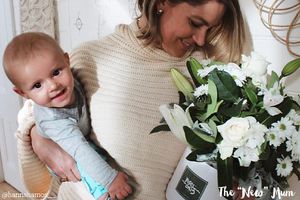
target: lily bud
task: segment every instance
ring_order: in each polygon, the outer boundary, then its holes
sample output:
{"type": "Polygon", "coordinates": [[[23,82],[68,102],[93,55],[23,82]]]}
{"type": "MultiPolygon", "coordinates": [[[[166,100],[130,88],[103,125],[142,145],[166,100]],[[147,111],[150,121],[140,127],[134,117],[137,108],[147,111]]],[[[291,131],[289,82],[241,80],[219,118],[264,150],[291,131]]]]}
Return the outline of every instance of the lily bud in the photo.
{"type": "Polygon", "coordinates": [[[202,64],[198,62],[199,61],[194,58],[192,56],[188,62],[187,60],[187,66],[188,70],[194,81],[197,87],[198,86],[199,86],[203,84],[206,84],[206,81],[201,78],[198,74],[198,70],[203,68],[202,64]]]}
{"type": "Polygon", "coordinates": [[[296,59],[295,59],[287,63],[284,67],[281,74],[281,78],[287,76],[288,76],[295,72],[300,66],[300,58],[296,59]]]}
{"type": "Polygon", "coordinates": [[[184,94],[184,95],[190,99],[194,98],[193,97],[192,92],[193,94],[194,89],[190,82],[177,70],[173,68],[171,70],[171,76],[178,90],[184,94]]]}

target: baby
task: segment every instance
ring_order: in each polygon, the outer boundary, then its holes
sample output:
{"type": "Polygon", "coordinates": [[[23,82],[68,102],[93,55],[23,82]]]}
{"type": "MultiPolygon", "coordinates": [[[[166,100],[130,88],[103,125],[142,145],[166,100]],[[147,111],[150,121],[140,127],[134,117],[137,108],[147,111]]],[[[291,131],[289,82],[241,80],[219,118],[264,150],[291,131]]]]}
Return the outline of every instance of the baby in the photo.
{"type": "Polygon", "coordinates": [[[114,195],[126,197],[131,192],[131,188],[127,181],[128,178],[125,173],[117,171],[109,166],[104,160],[88,142],[85,137],[90,133],[90,124],[84,92],[79,83],[73,77],[70,66],[69,58],[68,54],[64,52],[54,39],[44,33],[34,32],[17,35],[8,45],[4,53],[3,62],[4,69],[7,76],[14,85],[13,90],[20,95],[35,102],[34,109],[34,115],[38,132],[44,137],[51,139],[59,145],[75,159],[83,183],[95,199],[105,200],[109,196],[108,192],[111,187],[119,191],[114,195]]]}

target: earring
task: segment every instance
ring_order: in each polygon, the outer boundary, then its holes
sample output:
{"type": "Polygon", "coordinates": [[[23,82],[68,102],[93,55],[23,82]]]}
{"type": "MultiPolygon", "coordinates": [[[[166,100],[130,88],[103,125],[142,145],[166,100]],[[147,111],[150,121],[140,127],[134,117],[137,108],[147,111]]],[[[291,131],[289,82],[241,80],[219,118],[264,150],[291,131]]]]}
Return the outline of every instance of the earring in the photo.
{"type": "Polygon", "coordinates": [[[161,15],[163,12],[162,8],[161,10],[160,8],[157,12],[158,15],[161,15]]]}

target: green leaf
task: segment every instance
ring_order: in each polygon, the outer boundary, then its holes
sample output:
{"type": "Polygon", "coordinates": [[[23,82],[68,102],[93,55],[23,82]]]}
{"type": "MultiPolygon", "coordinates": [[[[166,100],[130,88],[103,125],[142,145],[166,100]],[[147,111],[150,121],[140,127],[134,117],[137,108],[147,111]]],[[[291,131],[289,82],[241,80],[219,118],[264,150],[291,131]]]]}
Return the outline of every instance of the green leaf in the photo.
{"type": "Polygon", "coordinates": [[[194,148],[197,149],[214,148],[215,144],[210,143],[206,141],[200,137],[192,130],[189,127],[185,126],[183,128],[184,130],[187,142],[194,148]]]}
{"type": "Polygon", "coordinates": [[[211,147],[213,148],[205,148],[197,149],[191,152],[186,158],[187,160],[192,161],[196,161],[197,159],[197,155],[203,155],[212,153],[214,151],[215,147],[211,147]]]}
{"type": "Polygon", "coordinates": [[[281,75],[279,79],[281,79],[283,77],[288,76],[295,72],[300,66],[300,58],[296,58],[298,59],[295,59],[287,63],[284,67],[281,73],[281,75]]]}
{"type": "MultiPolygon", "coordinates": [[[[231,157],[226,158],[228,159],[223,160],[220,158],[220,154],[218,152],[217,160],[218,184],[219,187],[227,186],[226,190],[228,191],[233,189],[233,158],[231,157]]],[[[227,198],[232,199],[231,195],[227,198]]]]}
{"type": "Polygon", "coordinates": [[[271,151],[270,147],[271,148],[269,144],[268,146],[268,142],[264,142],[261,147],[261,152],[262,152],[259,156],[259,160],[267,160],[269,158],[270,154],[270,149],[271,151]]]}
{"type": "Polygon", "coordinates": [[[238,101],[240,91],[236,84],[234,80],[229,73],[228,73],[224,71],[220,71],[216,69],[213,70],[213,71],[209,73],[209,79],[213,81],[217,88],[218,96],[219,100],[220,99],[234,103],[238,101]]]}
{"type": "Polygon", "coordinates": [[[217,126],[214,120],[213,119],[209,119],[208,125],[209,125],[213,133],[214,133],[213,136],[214,137],[216,138],[217,134],[217,126]]]}
{"type": "Polygon", "coordinates": [[[289,97],[285,97],[283,101],[279,105],[275,106],[283,113],[274,116],[270,116],[267,111],[264,111],[263,113],[256,116],[257,121],[258,121],[262,124],[267,125],[265,126],[270,127],[272,123],[273,123],[280,120],[281,117],[286,116],[291,109],[292,108],[293,100],[289,97]]]}
{"type": "Polygon", "coordinates": [[[179,97],[179,105],[181,105],[185,102],[187,101],[186,96],[180,91],[178,91],[179,97]]]}
{"type": "Polygon", "coordinates": [[[268,81],[267,85],[267,89],[269,89],[273,87],[274,83],[279,81],[279,78],[276,72],[272,71],[270,79],[268,81]]]}
{"type": "Polygon", "coordinates": [[[209,134],[199,129],[195,129],[193,130],[196,135],[205,141],[211,143],[215,143],[215,135],[207,135],[209,134]]]}
{"type": "Polygon", "coordinates": [[[208,94],[209,94],[211,99],[211,103],[209,104],[208,105],[207,110],[208,116],[212,113],[213,113],[217,104],[217,88],[213,81],[209,80],[208,81],[208,94]]]}
{"type": "Polygon", "coordinates": [[[226,105],[226,107],[223,103],[224,106],[220,106],[222,107],[220,108],[219,113],[223,114],[224,116],[231,117],[235,117],[240,115],[242,108],[243,102],[241,101],[236,105],[237,104],[233,104],[230,106],[226,105]]]}
{"type": "Polygon", "coordinates": [[[245,89],[246,94],[248,98],[252,104],[253,105],[255,105],[257,103],[258,99],[255,91],[248,87],[243,88],[245,89]]]}
{"type": "Polygon", "coordinates": [[[187,61],[187,68],[189,72],[196,87],[201,86],[199,85],[206,84],[207,82],[207,81],[203,79],[198,75],[198,71],[199,69],[203,69],[203,67],[195,58],[191,57],[189,58],[191,59],[187,61]]]}
{"type": "Polygon", "coordinates": [[[204,121],[213,114],[217,112],[219,108],[223,101],[224,100],[217,102],[218,92],[217,93],[217,88],[213,81],[209,80],[208,81],[208,89],[209,95],[211,99],[211,103],[207,105],[207,111],[204,115],[200,117],[202,119],[199,121],[204,121]]]}
{"type": "Polygon", "coordinates": [[[150,134],[155,133],[162,131],[170,131],[170,129],[168,125],[166,124],[161,124],[163,125],[159,125],[155,127],[151,130],[150,134]]]}

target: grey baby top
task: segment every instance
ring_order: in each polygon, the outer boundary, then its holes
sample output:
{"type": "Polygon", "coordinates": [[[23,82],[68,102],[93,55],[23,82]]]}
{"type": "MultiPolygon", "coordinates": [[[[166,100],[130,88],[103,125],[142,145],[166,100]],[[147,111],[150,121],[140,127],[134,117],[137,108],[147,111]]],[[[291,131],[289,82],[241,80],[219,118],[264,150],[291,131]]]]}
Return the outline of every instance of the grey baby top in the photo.
{"type": "Polygon", "coordinates": [[[84,92],[78,81],[75,80],[74,88],[75,98],[74,104],[66,108],[53,108],[45,107],[35,104],[34,109],[34,113],[37,130],[41,136],[52,139],[55,142],[74,158],[76,162],[80,164],[87,174],[95,181],[106,187],[110,184],[117,175],[117,171],[110,167],[92,147],[90,146],[85,137],[89,135],[91,129],[84,92]]]}

